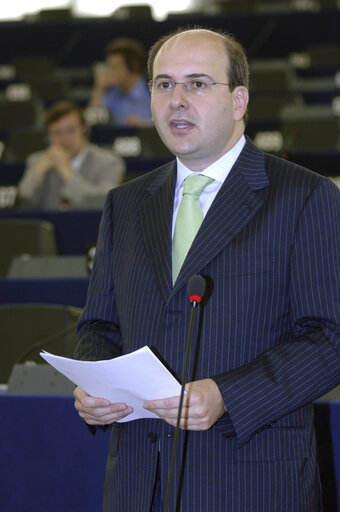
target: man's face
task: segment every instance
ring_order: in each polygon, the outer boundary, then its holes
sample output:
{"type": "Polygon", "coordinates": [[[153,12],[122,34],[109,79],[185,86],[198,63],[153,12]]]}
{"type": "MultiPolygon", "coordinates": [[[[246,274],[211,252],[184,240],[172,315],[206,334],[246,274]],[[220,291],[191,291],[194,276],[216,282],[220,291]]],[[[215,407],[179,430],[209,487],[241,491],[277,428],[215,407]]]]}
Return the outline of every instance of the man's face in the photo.
{"type": "Polygon", "coordinates": [[[108,82],[110,86],[114,86],[125,87],[126,83],[130,78],[131,73],[127,66],[123,56],[119,54],[113,54],[108,56],[106,60],[108,77],[108,82]]]}
{"type": "Polygon", "coordinates": [[[81,122],[77,113],[76,112],[72,112],[51,123],[48,127],[48,133],[51,144],[56,144],[61,146],[66,149],[72,158],[78,154],[83,148],[87,142],[86,135],[86,128],[81,122]]]}
{"type": "MultiPolygon", "coordinates": [[[[195,92],[186,91],[183,85],[179,84],[167,91],[152,88],[151,103],[152,116],[159,135],[170,150],[186,165],[192,170],[201,171],[219,158],[235,144],[244,131],[244,124],[242,120],[248,101],[248,92],[246,88],[238,86],[231,93],[228,85],[214,85],[195,92]]],[[[181,82],[197,79],[198,83],[200,79],[206,83],[215,82],[228,83],[228,60],[221,36],[205,31],[191,31],[172,38],[161,48],[154,62],[153,84],[163,79],[181,82]]]]}

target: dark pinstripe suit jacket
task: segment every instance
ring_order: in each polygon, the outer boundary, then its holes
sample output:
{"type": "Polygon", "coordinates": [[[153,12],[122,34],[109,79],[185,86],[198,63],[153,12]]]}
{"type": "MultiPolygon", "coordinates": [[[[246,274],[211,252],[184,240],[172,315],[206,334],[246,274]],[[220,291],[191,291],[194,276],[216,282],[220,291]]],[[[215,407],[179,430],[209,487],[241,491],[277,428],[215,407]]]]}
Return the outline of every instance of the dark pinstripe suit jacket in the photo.
{"type": "MultiPolygon", "coordinates": [[[[213,203],[196,237],[174,287],[171,283],[171,226],[175,173],[175,163],[166,165],[109,193],[100,229],[94,268],[85,309],[79,324],[79,341],[76,356],[82,359],[108,359],[149,344],[180,380],[191,307],[187,298],[186,285],[189,277],[197,272],[207,277],[208,292],[198,318],[189,373],[190,381],[210,377],[217,382],[229,411],[207,432],[181,432],[170,510],[186,512],[308,512],[320,510],[312,407],[311,403],[340,382],[340,350],[339,305],[340,193],[333,183],[315,173],[261,152],[249,140],[213,203]]],[[[156,470],[158,444],[161,448],[160,464],[162,488],[165,492],[174,429],[163,421],[150,419],[112,425],[104,494],[104,511],[149,512],[156,470]]]]}

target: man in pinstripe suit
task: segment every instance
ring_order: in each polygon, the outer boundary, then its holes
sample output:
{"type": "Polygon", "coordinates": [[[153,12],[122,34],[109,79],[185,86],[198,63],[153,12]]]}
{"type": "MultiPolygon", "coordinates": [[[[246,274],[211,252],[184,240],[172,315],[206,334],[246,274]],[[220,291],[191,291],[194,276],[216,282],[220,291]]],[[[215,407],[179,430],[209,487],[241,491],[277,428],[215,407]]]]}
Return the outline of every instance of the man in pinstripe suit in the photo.
{"type": "MultiPolygon", "coordinates": [[[[340,234],[339,229],[340,201],[338,188],[324,177],[258,150],[244,134],[248,94],[248,67],[242,48],[230,36],[196,28],[164,38],[151,49],[149,60],[153,119],[161,138],[178,159],[110,192],[106,200],[86,306],[79,323],[76,357],[89,360],[112,358],[149,344],[179,379],[182,373],[186,334],[191,309],[185,289],[189,276],[199,273],[206,277],[207,291],[194,334],[195,346],[189,366],[190,384],[183,409],[173,488],[168,510],[186,512],[309,512],[322,509],[316,460],[312,402],[340,382],[339,273],[340,234]],[[172,283],[172,236],[186,176],[196,173],[207,175],[213,180],[199,196],[204,219],[176,280],[172,283]]],[[[131,412],[130,404],[110,404],[104,399],[88,396],[81,388],[75,390],[75,408],[92,428],[112,425],[104,491],[104,511],[127,512],[161,511],[167,480],[179,397],[147,402],[143,405],[161,418],[116,423],[131,412]]]]}

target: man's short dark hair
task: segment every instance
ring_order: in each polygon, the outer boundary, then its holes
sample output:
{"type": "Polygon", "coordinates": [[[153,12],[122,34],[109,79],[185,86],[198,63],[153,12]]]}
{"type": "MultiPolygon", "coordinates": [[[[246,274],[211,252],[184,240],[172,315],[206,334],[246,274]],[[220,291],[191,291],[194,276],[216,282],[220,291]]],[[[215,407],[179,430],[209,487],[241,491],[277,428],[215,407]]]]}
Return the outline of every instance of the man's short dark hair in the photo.
{"type": "Polygon", "coordinates": [[[45,118],[46,126],[49,126],[63,117],[71,113],[75,113],[78,117],[81,124],[85,126],[85,121],[82,109],[77,105],[71,102],[67,101],[61,101],[54,104],[47,110],[45,118]]]}
{"type": "Polygon", "coordinates": [[[147,57],[147,53],[143,45],[138,41],[134,39],[130,38],[117,38],[109,43],[106,48],[106,56],[118,54],[122,56],[129,70],[129,71],[143,75],[145,74],[146,69],[147,57]]]}
{"type": "Polygon", "coordinates": [[[169,34],[164,36],[154,43],[149,52],[148,63],[148,71],[149,79],[153,80],[153,67],[156,56],[163,45],[171,38],[182,33],[194,30],[207,30],[223,37],[227,55],[229,59],[230,65],[226,71],[228,77],[230,90],[231,90],[240,85],[249,88],[249,67],[245,51],[241,44],[230,34],[221,31],[206,29],[202,27],[195,27],[193,28],[179,28],[175,31],[169,34]]]}

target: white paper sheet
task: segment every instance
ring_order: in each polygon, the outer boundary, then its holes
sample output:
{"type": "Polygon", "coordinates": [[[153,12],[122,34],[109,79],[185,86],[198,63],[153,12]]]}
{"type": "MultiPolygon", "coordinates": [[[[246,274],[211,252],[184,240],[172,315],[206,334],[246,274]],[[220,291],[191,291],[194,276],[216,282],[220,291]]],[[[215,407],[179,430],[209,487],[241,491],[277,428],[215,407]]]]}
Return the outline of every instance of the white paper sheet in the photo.
{"type": "Polygon", "coordinates": [[[142,404],[147,400],[166,398],[180,395],[181,385],[147,346],[136,351],[110,360],[96,361],[81,361],[54,355],[44,351],[40,352],[41,357],[71,381],[85,390],[89,395],[107,399],[112,403],[125,403],[133,408],[134,412],[121,420],[121,422],[129,421],[141,418],[159,418],[157,415],[144,409],[142,404]]]}

